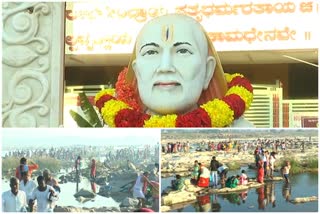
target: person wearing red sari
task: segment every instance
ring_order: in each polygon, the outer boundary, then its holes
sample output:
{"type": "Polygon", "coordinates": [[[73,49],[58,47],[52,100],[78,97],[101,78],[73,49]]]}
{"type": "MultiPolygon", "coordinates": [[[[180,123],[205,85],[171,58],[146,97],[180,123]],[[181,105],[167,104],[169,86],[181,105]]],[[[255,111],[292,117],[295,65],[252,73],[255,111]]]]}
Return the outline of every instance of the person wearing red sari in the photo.
{"type": "Polygon", "coordinates": [[[91,168],[90,176],[92,180],[95,180],[96,176],[96,160],[94,159],[92,159],[91,168]]]}
{"type": "Polygon", "coordinates": [[[210,179],[210,172],[208,168],[203,165],[204,164],[199,163],[200,169],[200,173],[197,185],[200,187],[209,187],[210,179]]]}
{"type": "Polygon", "coordinates": [[[257,174],[258,172],[257,178],[257,182],[262,183],[264,182],[264,170],[263,163],[259,162],[258,166],[258,170],[257,174]]]}

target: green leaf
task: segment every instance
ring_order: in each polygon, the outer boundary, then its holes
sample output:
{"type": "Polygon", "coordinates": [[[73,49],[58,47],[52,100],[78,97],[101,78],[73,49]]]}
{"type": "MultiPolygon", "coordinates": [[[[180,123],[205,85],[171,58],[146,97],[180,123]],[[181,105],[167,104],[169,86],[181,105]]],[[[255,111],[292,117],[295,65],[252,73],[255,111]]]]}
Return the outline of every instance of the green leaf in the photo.
{"type": "Polygon", "coordinates": [[[79,114],[76,112],[72,110],[69,111],[69,112],[72,117],[76,122],[79,127],[93,127],[92,125],[79,114]]]}
{"type": "Polygon", "coordinates": [[[100,120],[98,116],[96,111],[92,105],[89,101],[85,93],[83,92],[81,93],[79,93],[80,101],[80,106],[87,120],[92,126],[93,127],[103,127],[103,125],[100,120]]]}

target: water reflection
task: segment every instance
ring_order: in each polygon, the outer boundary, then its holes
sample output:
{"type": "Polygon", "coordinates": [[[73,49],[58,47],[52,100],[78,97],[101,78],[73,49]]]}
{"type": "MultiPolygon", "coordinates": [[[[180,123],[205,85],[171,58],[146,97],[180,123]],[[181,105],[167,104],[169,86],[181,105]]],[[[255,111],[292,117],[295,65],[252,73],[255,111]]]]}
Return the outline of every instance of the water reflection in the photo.
{"type": "Polygon", "coordinates": [[[241,200],[240,195],[239,193],[231,193],[229,194],[225,194],[221,195],[222,198],[230,202],[230,203],[239,205],[241,204],[241,200]]]}
{"type": "Polygon", "coordinates": [[[275,187],[275,183],[273,182],[269,182],[264,185],[264,186],[257,189],[256,191],[258,195],[258,209],[264,210],[268,205],[269,204],[271,204],[272,208],[276,207],[276,202],[275,187]]]}
{"type": "Polygon", "coordinates": [[[195,202],[194,207],[197,212],[210,212],[211,210],[211,204],[210,195],[202,195],[197,197],[198,203],[196,203],[195,202]]]}
{"type": "Polygon", "coordinates": [[[243,204],[245,203],[248,196],[248,191],[243,191],[245,192],[241,192],[239,195],[241,199],[243,204]]]}
{"type": "MultiPolygon", "coordinates": [[[[242,212],[257,212],[261,211],[270,212],[314,212],[318,211],[318,202],[312,202],[299,204],[289,203],[293,198],[302,197],[306,197],[314,195],[318,196],[318,174],[305,173],[293,176],[292,175],[291,183],[287,184],[283,181],[266,182],[264,186],[259,188],[250,188],[249,190],[232,194],[209,194],[211,202],[211,211],[204,202],[205,201],[202,197],[198,198],[198,201],[192,204],[185,206],[179,210],[173,208],[171,211],[174,212],[180,211],[185,212],[200,212],[209,209],[209,212],[235,212],[233,211],[242,212]]],[[[173,178],[162,178],[162,188],[168,186],[173,178]]]]}
{"type": "Polygon", "coordinates": [[[264,210],[266,206],[265,197],[264,186],[261,187],[257,189],[256,190],[256,191],[258,195],[258,209],[260,210],[264,210]]]}
{"type": "Polygon", "coordinates": [[[219,202],[218,203],[218,199],[217,195],[213,195],[213,193],[210,197],[211,201],[211,210],[214,212],[219,212],[221,208],[221,206],[219,202]]]}
{"type": "Polygon", "coordinates": [[[287,201],[289,201],[291,197],[291,185],[292,184],[288,183],[285,182],[282,187],[282,194],[283,198],[287,201]]]}
{"type": "Polygon", "coordinates": [[[79,190],[79,182],[76,182],[76,194],[79,190]]]}

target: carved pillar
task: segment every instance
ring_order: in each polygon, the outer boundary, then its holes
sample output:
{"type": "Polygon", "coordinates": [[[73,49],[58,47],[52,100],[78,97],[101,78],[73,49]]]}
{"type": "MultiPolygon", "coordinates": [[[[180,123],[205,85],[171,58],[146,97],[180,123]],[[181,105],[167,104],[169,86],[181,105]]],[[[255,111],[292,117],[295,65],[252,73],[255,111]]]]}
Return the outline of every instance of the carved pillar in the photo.
{"type": "Polygon", "coordinates": [[[65,21],[64,14],[65,3],[61,2],[49,2],[45,3],[37,2],[8,2],[2,4],[2,19],[3,23],[2,44],[2,127],[57,127],[62,124],[64,73],[64,25],[65,21]]]}

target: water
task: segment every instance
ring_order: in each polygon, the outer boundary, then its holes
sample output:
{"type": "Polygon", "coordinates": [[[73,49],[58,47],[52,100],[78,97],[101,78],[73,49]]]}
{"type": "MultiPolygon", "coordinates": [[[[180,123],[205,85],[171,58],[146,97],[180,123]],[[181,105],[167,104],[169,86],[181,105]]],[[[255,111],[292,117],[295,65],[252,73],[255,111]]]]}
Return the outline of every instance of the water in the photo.
{"type": "MultiPolygon", "coordinates": [[[[173,212],[208,212],[212,211],[229,212],[255,212],[259,211],[274,212],[318,212],[318,201],[296,204],[290,203],[288,200],[300,197],[318,196],[318,174],[303,173],[305,174],[294,175],[290,177],[291,184],[287,185],[282,181],[273,182],[269,182],[263,187],[257,189],[253,188],[250,189],[246,192],[221,195],[211,194],[201,197],[196,203],[190,204],[182,208],[171,210],[173,212]]],[[[162,190],[169,186],[173,177],[161,179],[161,186],[162,190]]],[[[254,170],[247,170],[249,177],[253,177],[255,173],[254,170]]],[[[236,174],[238,172],[229,172],[228,175],[236,174]]]]}
{"type": "MultiPolygon", "coordinates": [[[[79,207],[92,208],[105,207],[103,206],[112,207],[119,207],[119,203],[114,200],[111,198],[109,198],[98,195],[93,199],[84,203],[79,203],[81,202],[77,201],[73,195],[77,192],[76,189],[76,183],[73,183],[69,182],[64,184],[59,184],[60,188],[61,188],[61,192],[59,196],[59,200],[55,203],[59,206],[70,206],[79,207]]],[[[79,191],[82,187],[83,188],[87,190],[91,190],[91,184],[88,179],[84,178],[83,177],[80,183],[79,184],[78,189],[79,191]]],[[[10,189],[8,180],[2,180],[2,186],[1,188],[2,192],[6,191],[10,189]]],[[[96,191],[98,194],[99,190],[99,186],[97,185],[96,185],[96,191]]]]}

